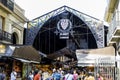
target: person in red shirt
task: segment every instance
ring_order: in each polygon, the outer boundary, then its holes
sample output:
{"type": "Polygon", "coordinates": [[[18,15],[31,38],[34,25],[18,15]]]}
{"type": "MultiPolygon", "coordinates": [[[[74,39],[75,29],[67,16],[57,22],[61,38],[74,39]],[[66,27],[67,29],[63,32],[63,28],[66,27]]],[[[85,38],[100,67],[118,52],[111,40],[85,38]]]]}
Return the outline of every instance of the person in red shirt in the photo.
{"type": "Polygon", "coordinates": [[[34,77],[34,80],[41,80],[41,76],[42,72],[41,70],[39,71],[38,72],[34,77]]]}

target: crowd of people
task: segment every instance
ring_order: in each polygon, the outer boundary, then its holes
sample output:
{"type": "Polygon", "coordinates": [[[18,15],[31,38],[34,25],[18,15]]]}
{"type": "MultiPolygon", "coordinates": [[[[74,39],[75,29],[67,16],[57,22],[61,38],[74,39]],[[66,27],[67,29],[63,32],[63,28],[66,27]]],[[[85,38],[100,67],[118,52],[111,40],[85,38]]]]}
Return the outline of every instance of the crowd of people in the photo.
{"type": "Polygon", "coordinates": [[[51,74],[47,71],[41,71],[43,70],[35,71],[30,71],[28,76],[27,80],[104,80],[102,76],[98,73],[98,75],[97,73],[95,78],[92,72],[86,72],[82,71],[78,72],[78,71],[74,69],[66,70],[62,70],[61,68],[57,69],[54,68],[51,74]]]}
{"type": "MultiPolygon", "coordinates": [[[[0,80],[8,80],[7,78],[6,73],[4,70],[0,69],[0,80]]],[[[9,80],[16,80],[17,78],[17,72],[13,69],[10,75],[10,79],[9,80]]]]}
{"type": "MultiPolygon", "coordinates": [[[[62,70],[62,68],[56,69],[55,68],[51,71],[53,72],[51,73],[46,70],[42,71],[43,70],[37,70],[39,69],[30,71],[26,79],[24,80],[106,80],[104,79],[103,78],[100,73],[97,73],[95,78],[93,72],[89,71],[80,71],[75,69],[71,69],[67,70],[69,69],[65,70],[62,70]]],[[[17,74],[15,70],[13,69],[10,75],[10,80],[17,80],[17,74]]],[[[6,76],[4,70],[0,70],[0,80],[6,80],[6,76]]]]}

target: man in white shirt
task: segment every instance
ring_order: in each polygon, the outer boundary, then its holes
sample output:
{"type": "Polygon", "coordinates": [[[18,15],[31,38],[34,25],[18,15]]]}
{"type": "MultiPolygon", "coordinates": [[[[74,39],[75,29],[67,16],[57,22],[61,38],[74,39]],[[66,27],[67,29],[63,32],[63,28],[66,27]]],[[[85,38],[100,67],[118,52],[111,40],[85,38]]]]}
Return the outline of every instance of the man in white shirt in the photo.
{"type": "Polygon", "coordinates": [[[11,71],[11,76],[10,80],[16,80],[17,74],[17,72],[13,69],[12,73],[11,71]]]}
{"type": "Polygon", "coordinates": [[[67,73],[65,76],[65,80],[73,80],[73,75],[69,69],[67,73]]]}

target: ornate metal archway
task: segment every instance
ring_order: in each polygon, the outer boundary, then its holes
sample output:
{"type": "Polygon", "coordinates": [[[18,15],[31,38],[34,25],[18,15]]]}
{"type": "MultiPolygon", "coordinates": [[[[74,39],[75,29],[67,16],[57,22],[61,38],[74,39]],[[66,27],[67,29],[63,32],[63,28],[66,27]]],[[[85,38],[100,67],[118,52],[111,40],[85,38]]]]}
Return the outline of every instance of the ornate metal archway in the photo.
{"type": "Polygon", "coordinates": [[[96,41],[98,49],[99,48],[104,47],[104,29],[103,22],[95,18],[83,13],[69,7],[65,6],[61,7],[46,14],[34,19],[33,20],[28,22],[28,27],[26,35],[26,41],[25,43],[29,45],[29,44],[33,44],[35,38],[37,34],[46,21],[47,21],[51,18],[56,16],[66,11],[70,12],[75,15],[83,21],[89,28],[94,36],[94,37],[96,41]]]}

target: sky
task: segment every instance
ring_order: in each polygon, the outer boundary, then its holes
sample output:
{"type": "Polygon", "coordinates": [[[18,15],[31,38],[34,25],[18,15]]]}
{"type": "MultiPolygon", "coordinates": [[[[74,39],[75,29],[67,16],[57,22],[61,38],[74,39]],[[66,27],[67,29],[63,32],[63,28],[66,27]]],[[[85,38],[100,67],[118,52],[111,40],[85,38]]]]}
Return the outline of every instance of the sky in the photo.
{"type": "Polygon", "coordinates": [[[106,9],[107,0],[14,0],[21,8],[25,10],[25,16],[30,20],[31,20],[47,13],[53,10],[65,5],[72,8],[84,13],[99,19],[103,21],[104,21],[105,7],[106,9]]]}

